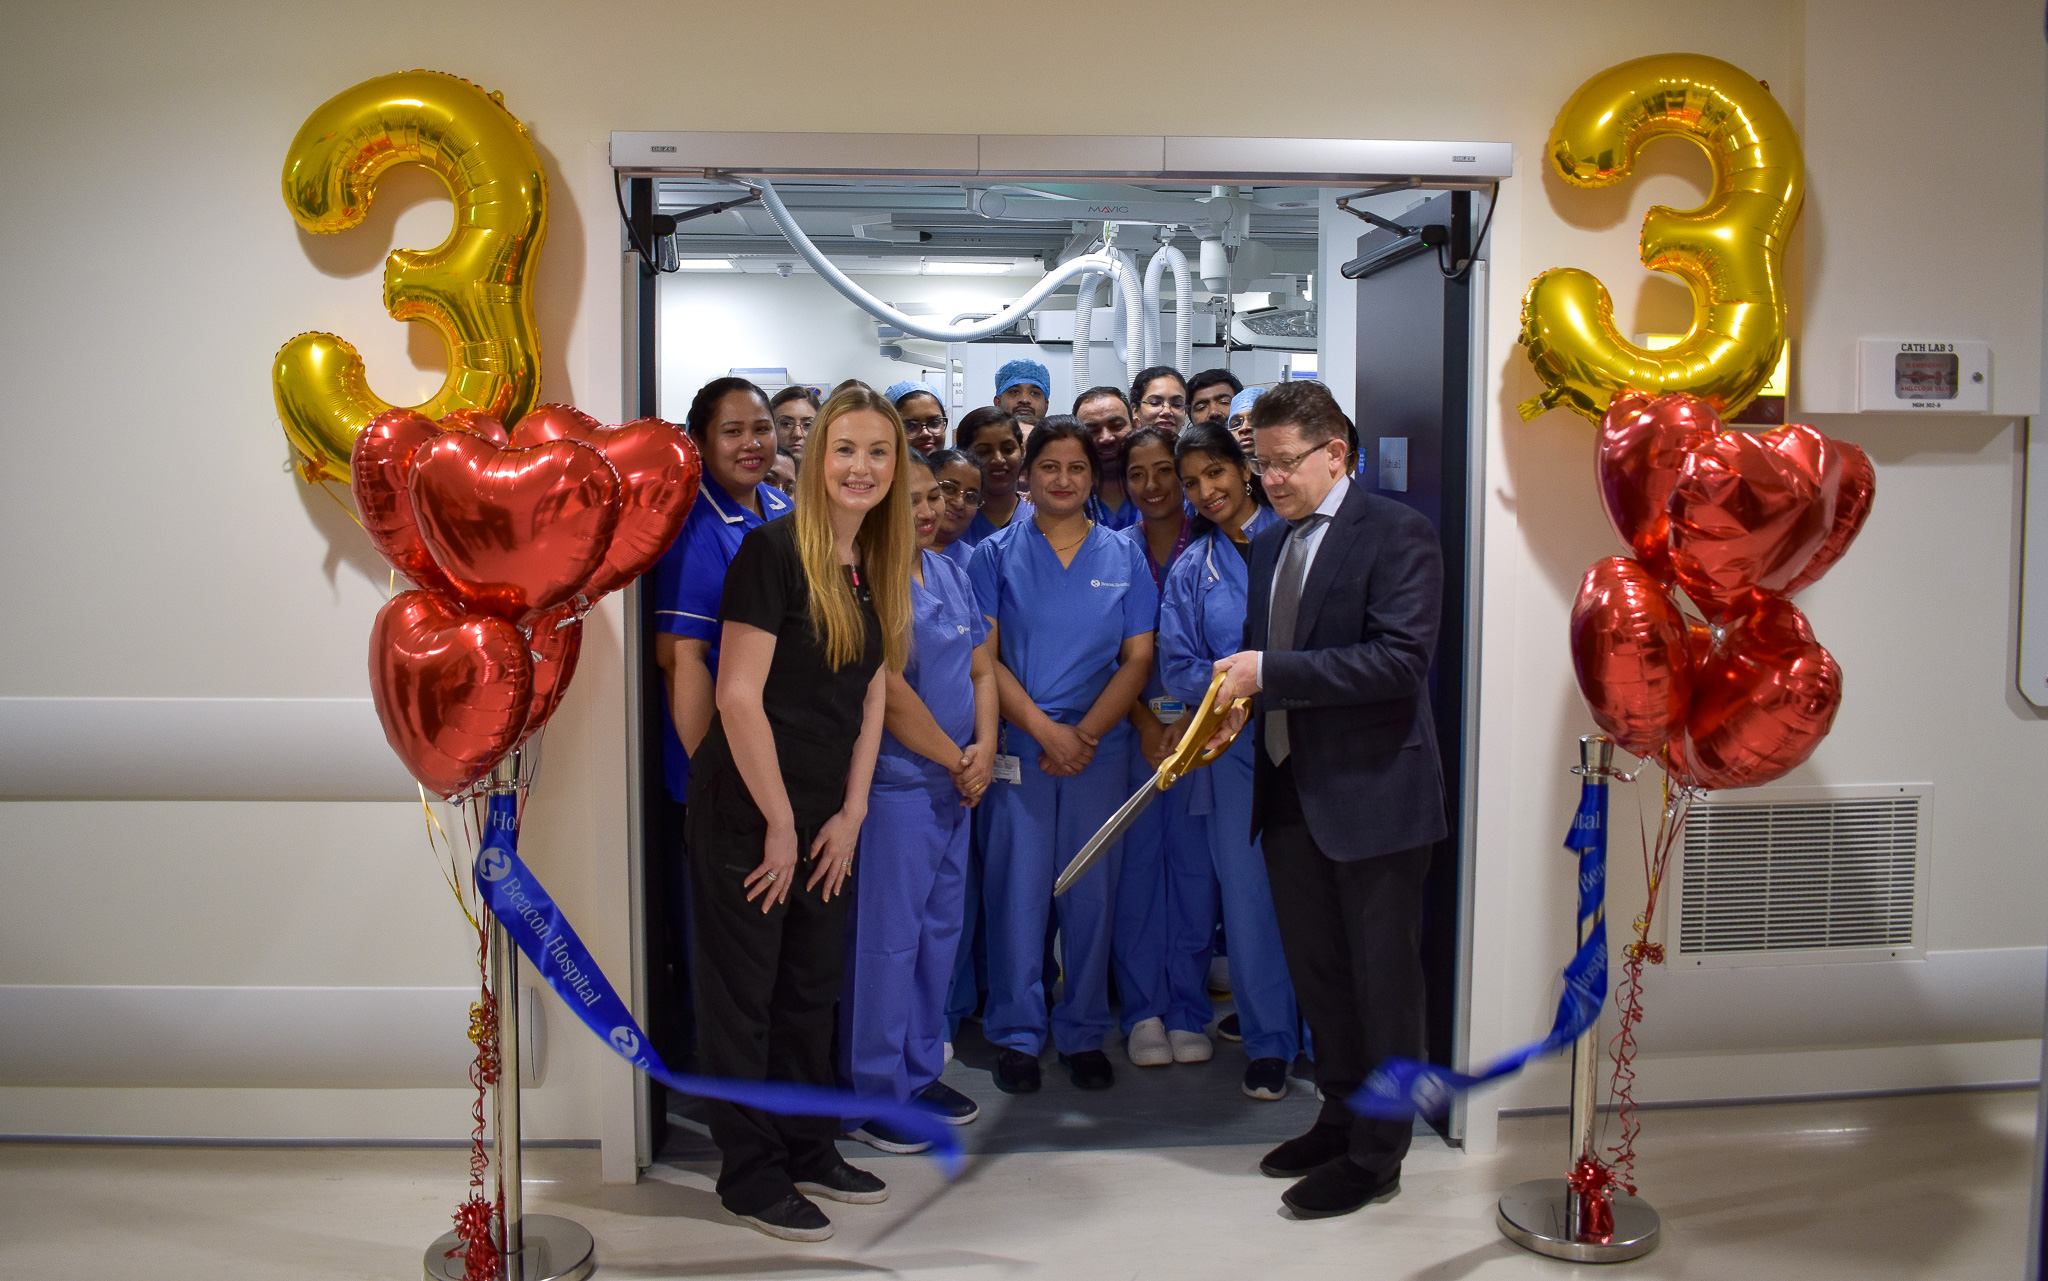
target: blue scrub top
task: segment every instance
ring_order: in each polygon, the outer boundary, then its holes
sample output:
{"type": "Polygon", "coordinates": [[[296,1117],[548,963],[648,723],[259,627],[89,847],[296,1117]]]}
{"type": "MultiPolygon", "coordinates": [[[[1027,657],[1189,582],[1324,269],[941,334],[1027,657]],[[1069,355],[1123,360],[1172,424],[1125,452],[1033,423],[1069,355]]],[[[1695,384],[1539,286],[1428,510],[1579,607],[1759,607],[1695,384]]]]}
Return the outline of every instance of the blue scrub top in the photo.
{"type": "MultiPolygon", "coordinates": [[[[1000,531],[987,518],[983,511],[977,510],[976,514],[958,541],[967,545],[971,549],[1000,531]]],[[[1022,523],[1027,523],[1034,509],[1029,500],[1020,497],[1007,528],[1013,528],[1022,523]]]]}
{"type": "Polygon", "coordinates": [[[974,545],[964,535],[944,548],[938,550],[937,554],[955,564],[964,572],[970,564],[974,545]]]}
{"type": "Polygon", "coordinates": [[[1143,514],[1126,492],[1123,502],[1115,511],[1110,510],[1097,493],[1090,496],[1086,510],[1090,518],[1100,525],[1115,531],[1121,531],[1142,523],[1143,514]]]}
{"type": "MultiPolygon", "coordinates": [[[[924,584],[912,583],[913,625],[912,646],[902,675],[924,703],[943,732],[956,743],[971,744],[975,728],[975,705],[971,672],[973,649],[987,639],[989,625],[979,608],[967,572],[935,551],[922,552],[924,584]]],[[[907,747],[885,729],[873,778],[875,786],[951,791],[950,771],[907,747]]]]}
{"type": "MultiPolygon", "coordinates": [[[[1196,544],[1192,542],[1181,548],[1179,554],[1161,571],[1151,561],[1142,518],[1138,523],[1117,532],[1118,536],[1127,540],[1135,547],[1143,564],[1150,570],[1155,571],[1155,584],[1163,586],[1174,566],[1185,560],[1196,544]]],[[[1151,706],[1155,715],[1166,709],[1157,705],[1161,699],[1180,696],[1171,694],[1162,681],[1162,671],[1156,647],[1154,663],[1141,697],[1151,706]]],[[[1154,621],[1156,632],[1160,616],[1155,610],[1154,621]]],[[[1192,703],[1184,710],[1192,710],[1192,703]]]]}
{"type": "MultiPolygon", "coordinates": [[[[727,569],[746,532],[793,509],[791,498],[769,484],[759,483],[754,489],[763,515],[757,516],[714,481],[707,477],[678,535],[652,572],[656,624],[658,632],[702,640],[711,645],[705,661],[716,678],[721,631],[719,613],[727,569]]],[[[673,710],[664,724],[664,775],[671,796],[680,804],[686,797],[690,761],[674,729],[673,710]]]]}
{"type": "Polygon", "coordinates": [[[1122,641],[1155,630],[1159,597],[1144,556],[1128,539],[1098,525],[1092,527],[1068,566],[1063,566],[1034,520],[1022,520],[984,540],[976,549],[969,572],[981,611],[999,626],[999,656],[1043,712],[1060,724],[1077,725],[1116,672],[1122,641]]]}
{"type": "MultiPolygon", "coordinates": [[[[1205,694],[1212,678],[1214,662],[1242,649],[1248,606],[1248,566],[1222,529],[1213,528],[1189,545],[1169,570],[1162,597],[1157,645],[1159,673],[1167,692],[1195,706],[1205,694]]],[[[1244,527],[1251,537],[1279,518],[1269,509],[1260,507],[1244,527]]]]}

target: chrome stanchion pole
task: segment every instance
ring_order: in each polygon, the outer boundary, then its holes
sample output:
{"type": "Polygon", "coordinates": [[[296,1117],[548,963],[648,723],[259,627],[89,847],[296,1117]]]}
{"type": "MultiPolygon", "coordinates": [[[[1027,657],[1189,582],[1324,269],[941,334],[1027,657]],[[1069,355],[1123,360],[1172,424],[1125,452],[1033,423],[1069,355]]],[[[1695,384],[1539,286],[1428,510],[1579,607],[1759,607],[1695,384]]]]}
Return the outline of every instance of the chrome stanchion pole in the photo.
{"type": "MultiPolygon", "coordinates": [[[[1502,1233],[1527,1249],[1549,1257],[1580,1262],[1619,1262],[1639,1257],[1656,1248],[1661,1222],[1653,1208],[1617,1187],[1611,1190],[1612,1225],[1586,1222],[1584,1198],[1571,1187],[1570,1179],[1537,1179],[1515,1185],[1500,1198],[1496,1219],[1502,1233]]],[[[1596,1161],[1597,1086],[1601,1043],[1598,1017],[1573,1044],[1567,1170],[1578,1170],[1583,1162],[1596,1161]]],[[[1600,736],[1585,736],[1580,739],[1580,772],[1585,786],[1606,789],[1612,771],[1613,741],[1600,736]]],[[[1577,942],[1581,948],[1604,918],[1604,902],[1578,923],[1577,942]]]]}
{"type": "MultiPolygon", "coordinates": [[[[596,1271],[594,1240],[583,1226],[560,1216],[524,1214],[521,1138],[521,1064],[520,967],[517,950],[501,922],[493,916],[489,941],[490,978],[497,1025],[499,1076],[493,1091],[493,1160],[497,1167],[501,1201],[499,1241],[501,1281],[583,1281],[596,1271]]],[[[458,1235],[451,1232],[436,1240],[425,1255],[425,1281],[462,1281],[466,1269],[458,1235]]],[[[508,797],[518,792],[519,752],[503,757],[491,774],[489,792],[492,797],[508,797]]]]}

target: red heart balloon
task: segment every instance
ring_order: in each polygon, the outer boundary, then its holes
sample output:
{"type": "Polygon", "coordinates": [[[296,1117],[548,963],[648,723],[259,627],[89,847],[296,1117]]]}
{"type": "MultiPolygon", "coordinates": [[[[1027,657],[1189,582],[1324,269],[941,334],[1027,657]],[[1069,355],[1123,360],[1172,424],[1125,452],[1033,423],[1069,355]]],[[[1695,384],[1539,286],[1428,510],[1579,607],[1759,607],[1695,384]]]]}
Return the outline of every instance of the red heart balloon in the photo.
{"type": "Polygon", "coordinates": [[[418,449],[441,434],[442,429],[414,410],[396,409],[375,416],[356,437],[351,455],[351,486],[362,526],[375,548],[399,571],[420,587],[451,595],[454,589],[421,539],[406,481],[418,449]]]}
{"type": "Polygon", "coordinates": [[[573,603],[542,614],[532,625],[528,641],[534,676],[531,706],[520,740],[521,744],[540,730],[558,707],[574,674],[580,651],[582,624],[573,603]]]}
{"type": "Polygon", "coordinates": [[[1610,522],[1641,564],[1661,582],[1674,581],[1668,539],[1668,503],[1686,457],[1692,449],[1711,440],[1721,429],[1720,420],[1708,401],[1683,393],[1655,397],[1630,389],[1614,396],[1596,437],[1596,480],[1610,522]]]}
{"type": "Polygon", "coordinates": [[[602,562],[617,521],[618,478],[599,451],[576,441],[561,440],[527,449],[502,449],[480,437],[449,431],[424,446],[416,454],[408,486],[423,540],[467,607],[523,623],[574,597],[602,562]]]}
{"type": "Polygon", "coordinates": [[[591,601],[632,581],[656,563],[678,534],[697,493],[701,468],[698,450],[686,431],[658,418],[645,418],[609,428],[570,406],[545,403],[521,419],[511,436],[514,447],[524,447],[559,439],[577,440],[601,450],[621,481],[619,520],[603,562],[581,593],[591,601]]]}
{"type": "Polygon", "coordinates": [[[1691,667],[1686,620],[1662,584],[1643,566],[1625,557],[1610,557],[1595,563],[1586,573],[1572,610],[1570,628],[1572,659],[1581,690],[1597,724],[1625,749],[1639,756],[1650,756],[1684,725],[1691,689],[1691,667]]]}
{"type": "Polygon", "coordinates": [[[439,795],[451,796],[485,774],[518,741],[529,717],[534,674],[525,639],[514,626],[496,617],[465,613],[452,601],[433,592],[416,590],[398,594],[381,609],[372,628],[369,668],[373,700],[389,744],[416,779],[439,795]]]}
{"type": "Polygon", "coordinates": [[[1842,676],[1838,664],[1817,641],[1806,619],[1788,600],[1767,597],[1756,612],[1724,631],[1710,656],[1694,674],[1694,691],[1684,734],[1666,745],[1665,768],[1684,783],[1710,788],[1754,787],[1777,779],[1809,758],[1831,727],[1842,697],[1842,676]]]}
{"type": "Polygon", "coordinates": [[[472,409],[458,409],[438,419],[436,424],[444,430],[461,431],[489,440],[500,447],[508,445],[508,434],[502,423],[483,411],[472,409]]]}
{"type": "Polygon", "coordinates": [[[1671,559],[1676,581],[1709,620],[1719,623],[1755,611],[1766,596],[1784,591],[1820,548],[1832,525],[1841,474],[1841,452],[1814,428],[1797,423],[1768,433],[1722,432],[1688,451],[1668,502],[1671,559]]]}
{"type": "Polygon", "coordinates": [[[1829,442],[1840,455],[1841,475],[1836,499],[1834,522],[1820,548],[1783,592],[1788,596],[1796,594],[1824,575],[1857,537],[1874,505],[1875,471],[1866,453],[1857,446],[1830,438],[1829,442]]]}

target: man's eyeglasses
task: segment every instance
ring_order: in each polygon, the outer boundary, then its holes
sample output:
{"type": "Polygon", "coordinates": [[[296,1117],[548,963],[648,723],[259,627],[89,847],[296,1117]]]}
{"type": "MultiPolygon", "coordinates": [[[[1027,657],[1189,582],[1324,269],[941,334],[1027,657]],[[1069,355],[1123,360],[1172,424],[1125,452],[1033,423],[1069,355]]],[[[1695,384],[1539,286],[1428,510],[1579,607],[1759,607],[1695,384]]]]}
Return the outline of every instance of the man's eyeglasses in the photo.
{"type": "Polygon", "coordinates": [[[1276,473],[1289,476],[1309,457],[1324,450],[1330,443],[1342,443],[1333,440],[1289,456],[1268,459],[1255,455],[1248,459],[1249,470],[1257,477],[1276,473]]]}
{"type": "Polygon", "coordinates": [[[939,488],[945,500],[950,503],[960,503],[969,508],[979,508],[983,499],[980,490],[965,488],[953,482],[940,482],[939,488]]]}

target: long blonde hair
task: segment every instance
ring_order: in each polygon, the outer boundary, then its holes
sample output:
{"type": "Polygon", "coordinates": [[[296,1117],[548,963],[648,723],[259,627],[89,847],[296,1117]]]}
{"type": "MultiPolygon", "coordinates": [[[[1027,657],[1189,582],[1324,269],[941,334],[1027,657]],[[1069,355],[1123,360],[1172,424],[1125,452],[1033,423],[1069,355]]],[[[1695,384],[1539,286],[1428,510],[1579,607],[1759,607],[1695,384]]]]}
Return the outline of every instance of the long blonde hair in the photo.
{"type": "Polygon", "coordinates": [[[881,394],[862,386],[850,386],[836,392],[823,405],[806,441],[811,461],[800,466],[796,489],[795,538],[810,595],[812,627],[834,671],[861,657],[866,635],[859,607],[838,560],[829,513],[825,474],[831,427],[837,418],[853,412],[873,412],[885,418],[893,428],[896,466],[886,494],[866,515],[855,538],[856,556],[881,625],[885,664],[899,673],[905,664],[912,621],[910,582],[911,558],[918,554],[907,487],[908,445],[900,414],[881,394]]]}

